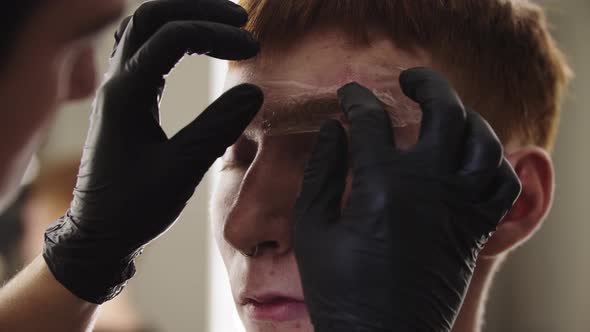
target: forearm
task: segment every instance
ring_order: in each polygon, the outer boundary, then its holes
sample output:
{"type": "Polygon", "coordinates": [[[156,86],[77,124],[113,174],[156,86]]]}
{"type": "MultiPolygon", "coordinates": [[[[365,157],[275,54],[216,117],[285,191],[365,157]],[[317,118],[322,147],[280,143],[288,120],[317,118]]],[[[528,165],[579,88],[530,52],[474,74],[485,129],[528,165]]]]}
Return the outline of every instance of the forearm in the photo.
{"type": "Polygon", "coordinates": [[[0,331],[90,331],[92,327],[99,305],[89,303],[76,297],[60,284],[53,276],[47,267],[43,259],[40,255],[24,270],[0,290],[0,331]]]}

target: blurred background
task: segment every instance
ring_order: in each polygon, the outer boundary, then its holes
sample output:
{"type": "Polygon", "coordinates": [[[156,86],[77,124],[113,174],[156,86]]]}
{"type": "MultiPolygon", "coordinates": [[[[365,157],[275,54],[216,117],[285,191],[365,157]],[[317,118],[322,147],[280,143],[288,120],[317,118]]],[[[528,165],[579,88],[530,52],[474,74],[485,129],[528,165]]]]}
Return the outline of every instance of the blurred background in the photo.
{"type": "MultiPolygon", "coordinates": [[[[537,1],[545,6],[556,38],[568,57],[576,75],[565,103],[560,132],[554,155],[557,181],[554,206],[544,225],[533,239],[513,253],[496,277],[486,316],[486,331],[590,331],[590,228],[590,150],[587,145],[590,140],[590,111],[590,47],[586,23],[590,16],[590,0],[537,1]]],[[[112,317],[111,323],[117,326],[142,326],[158,331],[240,331],[225,273],[209,233],[207,211],[209,182],[206,178],[175,227],[164,236],[151,244],[140,259],[137,276],[122,297],[103,313],[112,317]]],[[[75,179],[77,164],[88,125],[91,99],[66,107],[60,112],[31,172],[34,185],[27,186],[19,203],[1,218],[14,221],[2,229],[0,275],[4,280],[15,274],[25,262],[40,251],[42,233],[46,225],[59,217],[68,206],[75,179]]],[[[226,63],[192,55],[183,60],[169,77],[163,102],[162,121],[167,134],[172,135],[195,117],[221,92],[226,63]]],[[[97,47],[100,72],[106,71],[115,26],[106,30],[97,47]]],[[[129,14],[141,2],[129,5],[129,14]]],[[[109,322],[99,327],[108,332],[109,322]]]]}

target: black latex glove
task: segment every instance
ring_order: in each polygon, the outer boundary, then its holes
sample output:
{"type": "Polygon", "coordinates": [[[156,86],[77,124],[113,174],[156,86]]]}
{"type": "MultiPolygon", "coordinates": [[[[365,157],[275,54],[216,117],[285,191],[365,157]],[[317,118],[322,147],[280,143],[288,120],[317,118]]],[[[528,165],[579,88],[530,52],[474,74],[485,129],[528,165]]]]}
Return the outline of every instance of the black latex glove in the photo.
{"type": "Polygon", "coordinates": [[[80,298],[95,303],[102,303],[117,295],[135,271],[134,259],[146,244],[160,235],[173,225],[204,175],[215,160],[223,154],[227,147],[234,143],[261,107],[263,96],[259,88],[251,85],[242,85],[228,91],[210,106],[193,122],[169,139],[159,125],[159,101],[164,85],[164,77],[185,53],[204,53],[222,59],[245,59],[254,56],[258,50],[258,44],[248,33],[238,28],[246,22],[247,14],[243,9],[226,0],[164,0],[145,3],[130,19],[125,20],[117,34],[118,45],[114,53],[108,78],[98,91],[71,207],[65,216],[46,230],[44,257],[51,271],[62,284],[80,298]]]}
{"type": "Polygon", "coordinates": [[[443,77],[429,69],[417,68],[403,72],[399,80],[405,94],[420,104],[423,112],[422,130],[419,141],[413,148],[403,151],[396,148],[388,118],[379,100],[367,89],[355,83],[348,84],[338,91],[341,105],[350,123],[350,148],[352,168],[352,184],[349,199],[341,209],[347,171],[347,135],[338,121],[327,122],[321,130],[316,147],[305,172],[302,189],[295,206],[294,248],[302,280],[305,299],[316,331],[449,331],[461,305],[475,267],[477,255],[500,221],[512,206],[520,191],[520,184],[512,168],[504,158],[501,144],[489,125],[477,114],[466,110],[450,85],[443,77]]]}

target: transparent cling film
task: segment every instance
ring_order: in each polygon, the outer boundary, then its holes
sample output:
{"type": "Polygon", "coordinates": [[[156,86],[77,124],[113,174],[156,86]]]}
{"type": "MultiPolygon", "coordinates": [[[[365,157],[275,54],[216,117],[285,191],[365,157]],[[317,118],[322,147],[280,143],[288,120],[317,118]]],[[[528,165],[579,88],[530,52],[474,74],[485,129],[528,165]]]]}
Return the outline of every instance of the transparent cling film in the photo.
{"type": "MultiPolygon", "coordinates": [[[[346,123],[344,116],[341,112],[336,93],[341,86],[320,87],[296,81],[268,81],[258,85],[264,90],[272,90],[273,92],[265,102],[266,105],[273,105],[265,108],[256,120],[259,129],[263,129],[266,135],[275,136],[302,133],[317,132],[326,120],[333,119],[346,123]]],[[[421,115],[418,106],[406,98],[396,98],[400,93],[385,89],[372,89],[373,92],[382,103],[389,116],[393,128],[404,127],[420,123],[421,115]]]]}

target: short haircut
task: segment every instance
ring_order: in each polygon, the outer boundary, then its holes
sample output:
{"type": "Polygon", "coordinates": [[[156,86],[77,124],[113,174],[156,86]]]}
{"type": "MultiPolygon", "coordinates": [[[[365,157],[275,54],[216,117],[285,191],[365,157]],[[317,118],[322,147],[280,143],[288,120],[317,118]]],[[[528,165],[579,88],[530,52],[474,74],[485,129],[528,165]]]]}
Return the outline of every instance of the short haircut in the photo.
{"type": "Polygon", "coordinates": [[[490,123],[504,143],[514,139],[525,145],[537,145],[551,151],[556,136],[563,92],[572,75],[564,56],[550,35],[545,15],[540,7],[525,0],[240,0],[240,4],[249,12],[249,20],[246,27],[261,43],[262,50],[282,52],[286,50],[311,29],[319,27],[332,27],[342,30],[360,47],[369,46],[371,33],[377,30],[384,33],[400,48],[407,51],[424,50],[432,57],[433,65],[450,79],[466,105],[481,113],[490,123]]]}

